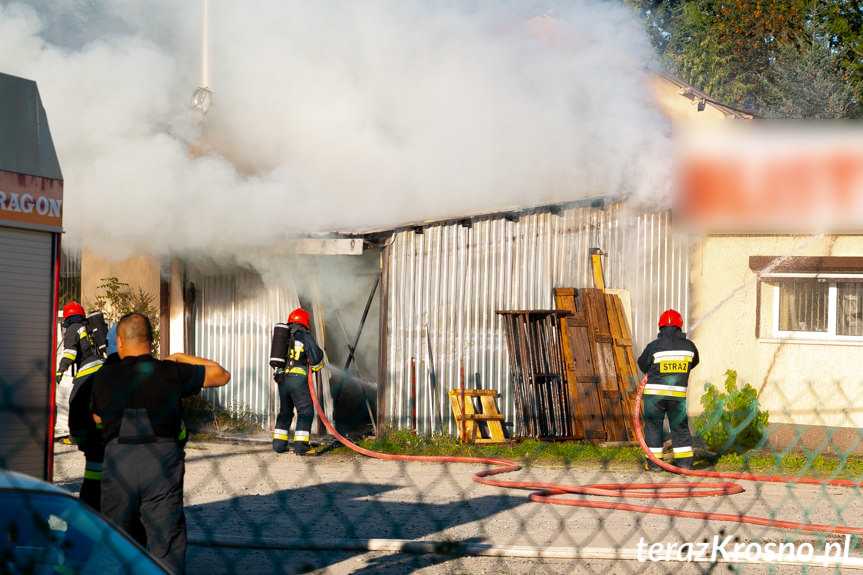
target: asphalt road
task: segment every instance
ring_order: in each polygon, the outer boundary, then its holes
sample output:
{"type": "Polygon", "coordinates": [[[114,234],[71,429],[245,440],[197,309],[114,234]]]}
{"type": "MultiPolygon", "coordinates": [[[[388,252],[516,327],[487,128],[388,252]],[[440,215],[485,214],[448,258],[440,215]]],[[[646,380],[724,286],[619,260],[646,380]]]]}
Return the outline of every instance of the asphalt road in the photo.
{"type": "MultiPolygon", "coordinates": [[[[283,573],[369,574],[374,573],[721,573],[834,573],[839,568],[805,567],[785,560],[807,560],[810,548],[819,565],[826,540],[833,554],[848,554],[841,573],[863,564],[863,547],[838,535],[829,536],[735,523],[529,502],[527,490],[480,485],[471,478],[483,465],[384,461],[338,451],[307,458],[272,452],[266,442],[201,442],[187,445],[185,500],[189,532],[188,575],[283,573]],[[744,560],[730,555],[738,543],[744,560]],[[778,556],[779,543],[786,543],[781,562],[778,556]],[[624,559],[610,560],[604,553],[616,553],[624,559]]],[[[749,515],[815,523],[860,526],[863,515],[863,498],[855,489],[751,482],[741,482],[744,493],[707,498],[643,499],[629,502],[687,510],[749,515]]],[[[683,480],[667,473],[645,473],[631,467],[608,470],[535,466],[500,477],[508,480],[569,484],[616,483],[683,480]]],[[[55,482],[75,490],[80,483],[84,457],[72,447],[58,444],[55,459],[55,482]]],[[[589,499],[575,494],[572,499],[589,499]]]]}

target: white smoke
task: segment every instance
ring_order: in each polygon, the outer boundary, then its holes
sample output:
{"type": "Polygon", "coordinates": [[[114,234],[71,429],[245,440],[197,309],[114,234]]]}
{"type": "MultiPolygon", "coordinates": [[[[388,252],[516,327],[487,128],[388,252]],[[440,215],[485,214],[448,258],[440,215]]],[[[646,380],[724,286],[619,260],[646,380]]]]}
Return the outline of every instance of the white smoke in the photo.
{"type": "Polygon", "coordinates": [[[524,2],[428,2],[421,0],[364,1],[210,0],[208,76],[215,103],[202,124],[191,121],[188,108],[193,90],[201,84],[202,3],[189,0],[104,0],[0,2],[0,71],[37,81],[65,178],[64,225],[68,236],[110,257],[142,252],[155,255],[199,251],[225,255],[263,246],[290,233],[378,228],[424,220],[628,192],[659,207],[668,204],[670,145],[662,116],[652,104],[645,67],[652,55],[640,24],[623,5],[575,0],[528,5],[524,2]]]}

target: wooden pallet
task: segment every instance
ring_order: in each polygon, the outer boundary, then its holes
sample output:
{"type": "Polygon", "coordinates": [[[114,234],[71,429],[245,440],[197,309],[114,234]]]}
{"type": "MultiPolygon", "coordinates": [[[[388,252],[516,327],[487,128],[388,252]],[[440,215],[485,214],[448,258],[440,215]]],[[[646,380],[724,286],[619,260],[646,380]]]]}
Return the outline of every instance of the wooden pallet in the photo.
{"type": "Polygon", "coordinates": [[[506,441],[502,425],[504,416],[500,414],[495,403],[495,398],[499,393],[494,390],[465,389],[449,391],[450,402],[457,425],[461,441],[476,443],[502,443],[506,441]],[[479,398],[482,411],[478,413],[474,406],[473,398],[479,398]],[[484,437],[480,428],[483,422],[487,428],[489,437],[484,437]]]}
{"type": "Polygon", "coordinates": [[[554,292],[557,308],[570,311],[570,315],[561,319],[561,333],[567,377],[577,420],[575,439],[586,439],[596,441],[635,442],[632,418],[637,370],[633,354],[631,337],[620,297],[599,289],[584,289],[556,288],[554,292]]]}

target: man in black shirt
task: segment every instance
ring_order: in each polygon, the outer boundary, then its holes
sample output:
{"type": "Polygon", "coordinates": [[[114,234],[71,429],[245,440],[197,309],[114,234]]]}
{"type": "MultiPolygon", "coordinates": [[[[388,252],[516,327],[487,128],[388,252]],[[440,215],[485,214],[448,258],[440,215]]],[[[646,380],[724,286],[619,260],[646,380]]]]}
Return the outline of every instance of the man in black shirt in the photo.
{"type": "Polygon", "coordinates": [[[184,354],[173,354],[164,362],[151,356],[152,328],[148,318],[134,312],[122,318],[117,326],[117,351],[119,360],[110,361],[94,376],[92,394],[94,419],[101,424],[105,451],[102,492],[102,512],[129,533],[134,533],[137,520],[145,527],[147,549],[176,573],[181,574],[185,570],[186,529],[183,505],[184,441],[186,431],[183,424],[181,398],[199,393],[202,387],[218,387],[228,383],[231,375],[216,362],[184,354]]]}

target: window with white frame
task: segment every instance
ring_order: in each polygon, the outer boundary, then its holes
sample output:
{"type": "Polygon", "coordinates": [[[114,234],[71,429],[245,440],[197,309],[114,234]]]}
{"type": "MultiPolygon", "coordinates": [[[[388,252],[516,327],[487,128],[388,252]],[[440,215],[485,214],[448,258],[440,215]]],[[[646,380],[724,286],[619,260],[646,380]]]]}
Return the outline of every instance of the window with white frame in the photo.
{"type": "Polygon", "coordinates": [[[863,278],[821,277],[813,274],[812,276],[773,278],[766,280],[774,285],[774,333],[781,337],[797,337],[825,339],[863,337],[863,278]]]}
{"type": "Polygon", "coordinates": [[[756,306],[756,337],[760,339],[802,340],[829,343],[863,345],[863,256],[795,256],[755,255],[749,257],[749,268],[757,274],[759,285],[756,306]]]}

